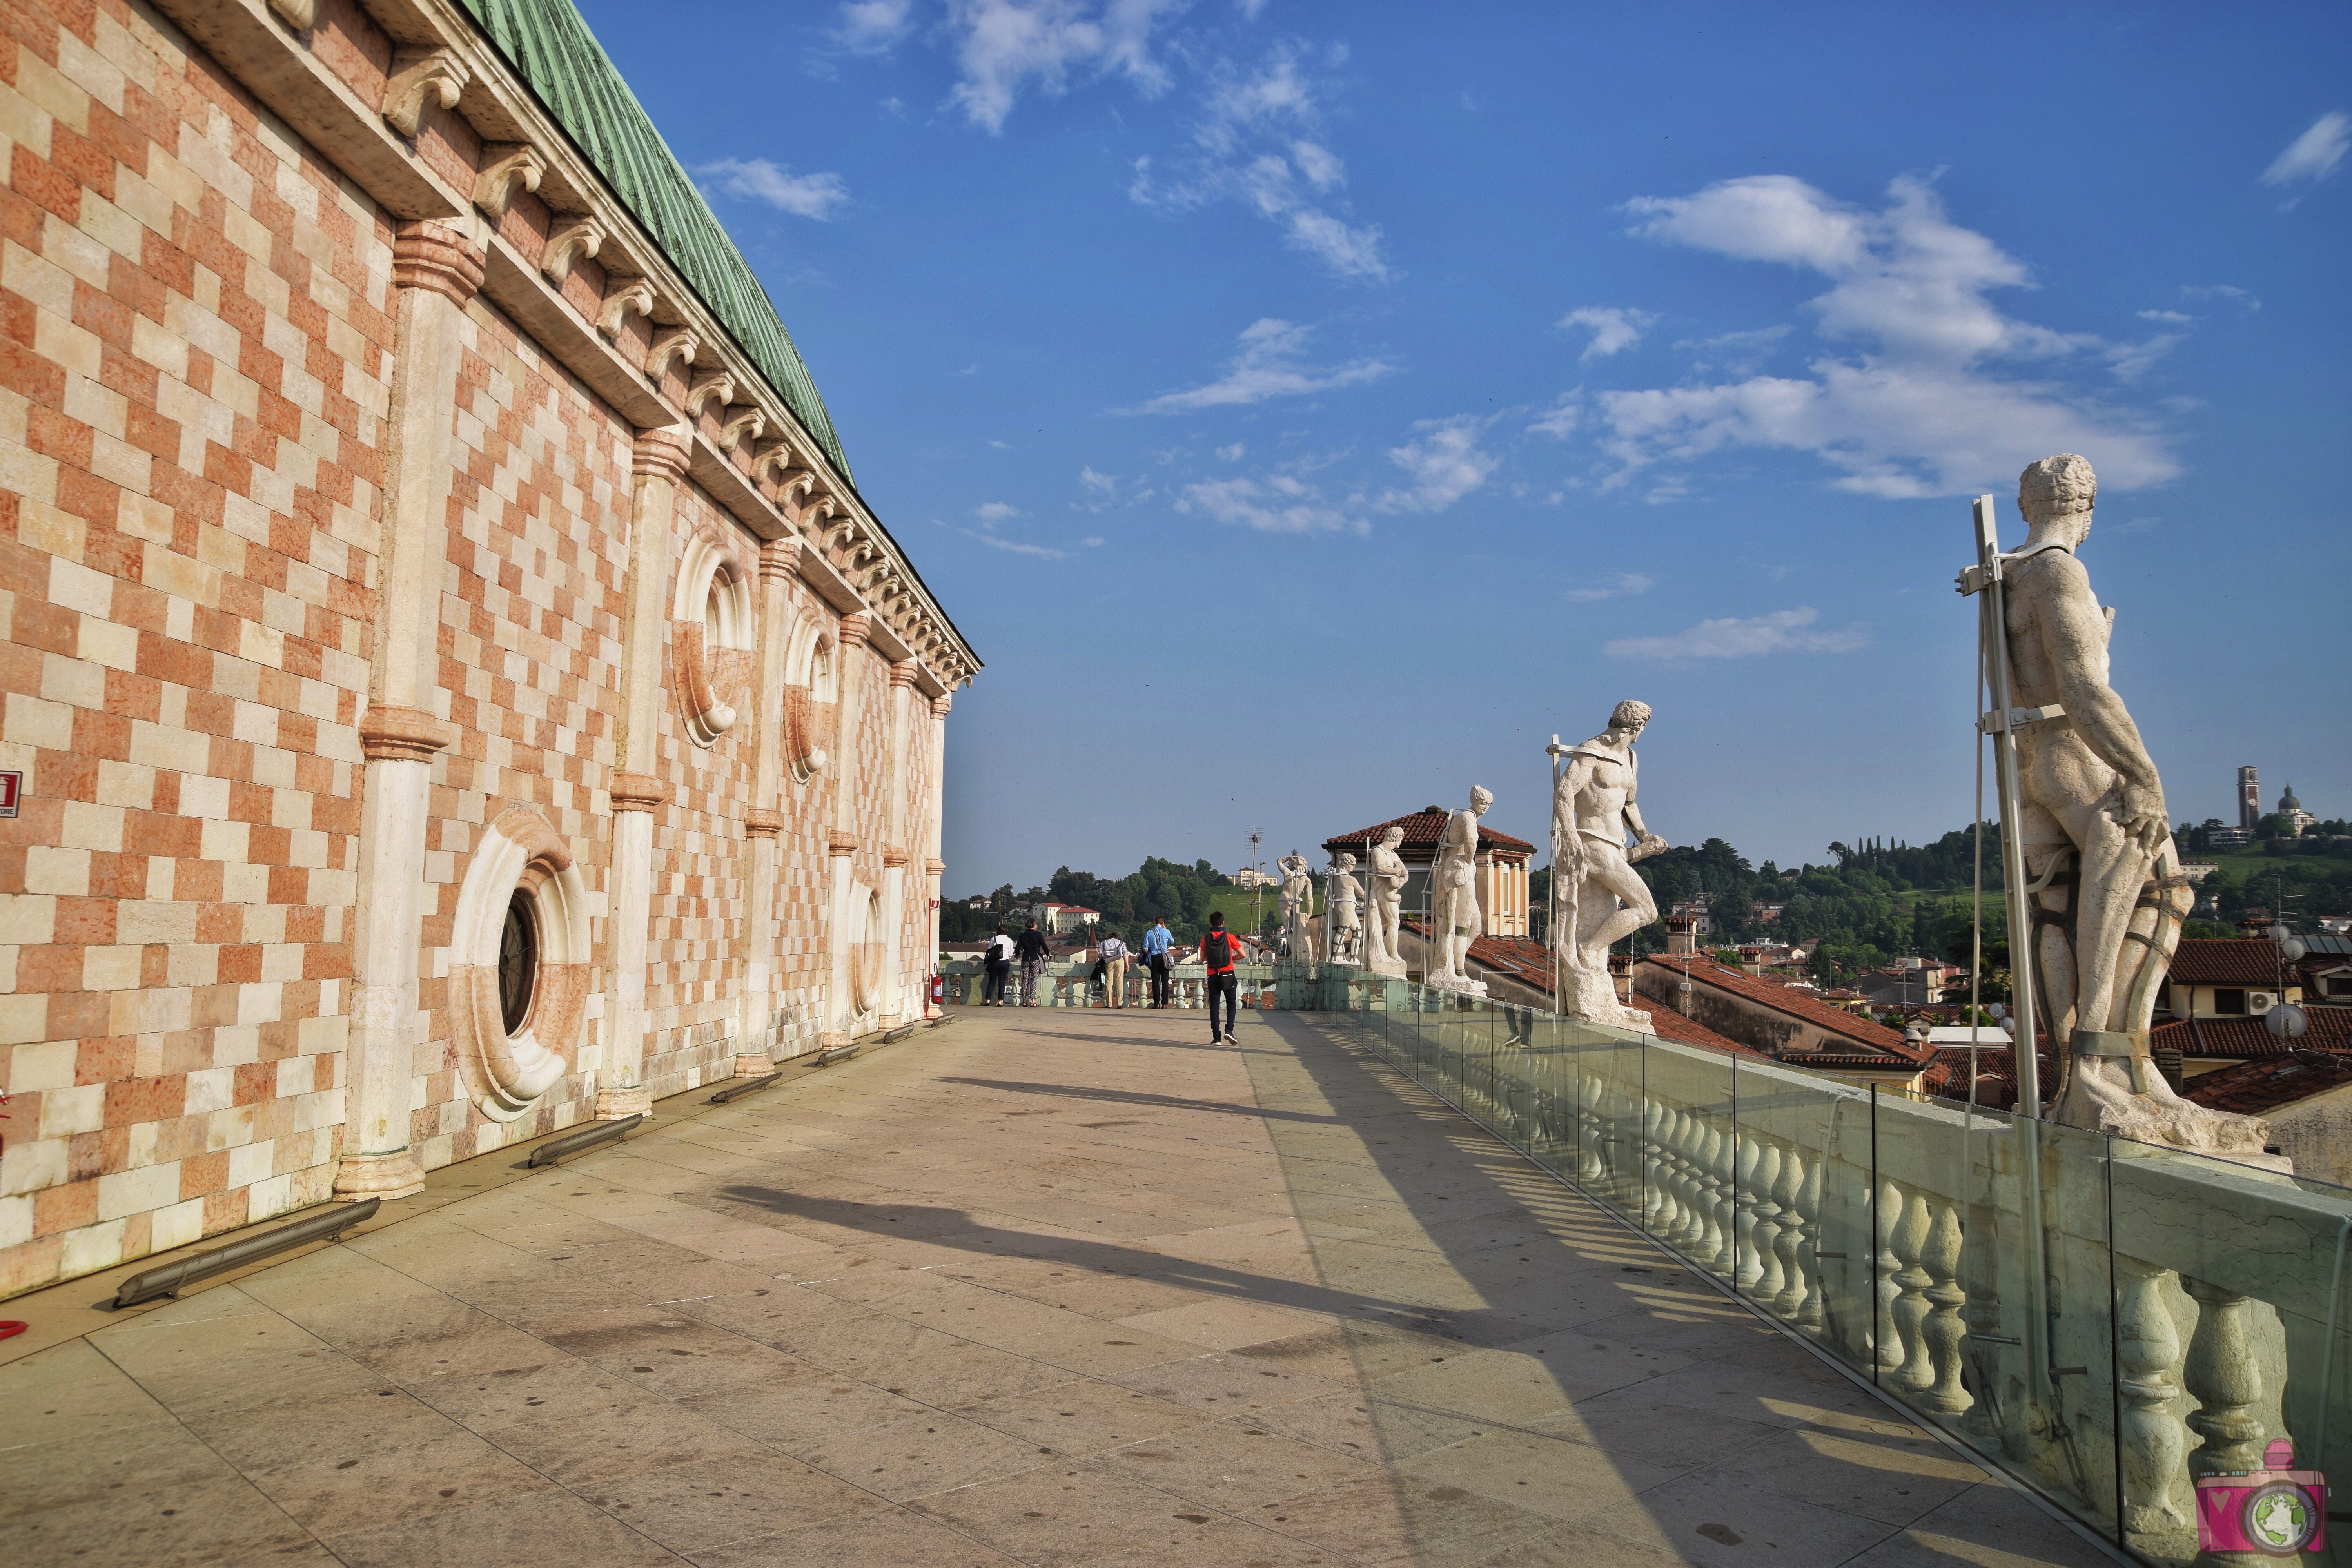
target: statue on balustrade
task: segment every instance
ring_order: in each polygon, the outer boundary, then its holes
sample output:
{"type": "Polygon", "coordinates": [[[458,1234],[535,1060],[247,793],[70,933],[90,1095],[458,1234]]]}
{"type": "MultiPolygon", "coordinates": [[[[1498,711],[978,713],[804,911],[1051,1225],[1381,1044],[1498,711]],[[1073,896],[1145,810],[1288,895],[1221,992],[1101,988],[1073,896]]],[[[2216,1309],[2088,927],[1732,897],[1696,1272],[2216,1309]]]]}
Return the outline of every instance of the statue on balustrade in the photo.
{"type": "Polygon", "coordinates": [[[1402,977],[1409,972],[1398,948],[1402,898],[1411,872],[1398,852],[1404,836],[1402,827],[1391,825],[1368,852],[1367,876],[1370,885],[1370,921],[1366,942],[1365,966],[1377,973],[1402,977]]]}
{"type": "Polygon", "coordinates": [[[1554,743],[1546,750],[1555,762],[1551,945],[1556,954],[1561,1015],[1618,1027],[1647,1028],[1647,1019],[1621,1004],[1607,966],[1611,945],[1658,919],[1654,900],[1633,865],[1668,847],[1664,840],[1648,830],[1637,805],[1638,761],[1633,746],[1653,715],[1648,704],[1631,699],[1618,703],[1604,731],[1571,747],[1554,743]],[[1629,851],[1626,841],[1629,830],[1636,841],[1629,851]]]}
{"type": "Polygon", "coordinates": [[[1361,888],[1352,874],[1357,860],[1352,854],[1341,853],[1335,856],[1332,866],[1326,871],[1327,961],[1334,963],[1354,965],[1360,963],[1361,888]]]}
{"type": "Polygon", "coordinates": [[[1281,906],[1282,931],[1280,955],[1293,963],[1309,963],[1315,954],[1307,922],[1311,916],[1313,898],[1309,862],[1297,850],[1276,861],[1282,876],[1281,906]]]}
{"type": "Polygon", "coordinates": [[[1486,929],[1479,900],[1476,870],[1479,839],[1478,819],[1492,806],[1493,793],[1474,785],[1469,808],[1450,813],[1442,833],[1432,874],[1434,967],[1426,973],[1424,984],[1484,997],[1488,987],[1466,973],[1467,951],[1486,929]]]}
{"type": "Polygon", "coordinates": [[[2053,1120],[2122,1137],[2278,1165],[2262,1154],[2267,1124],[2255,1118],[2217,1113],[2180,1098],[2153,1067],[2148,1042],[2152,1014],[2194,894],[2177,860],[2159,774],[2123,700],[2109,683],[2109,646],[2116,611],[2100,606],[2077,552],[2090,532],[2097,481],[2087,459],[2066,453],[2035,462],[2020,477],[2019,509],[2031,531],[2022,548],[2003,557],[2012,705],[2062,710],[2016,731],[2023,854],[2033,902],[2029,942],[2042,1033],[2066,1045],[2053,1120]]]}

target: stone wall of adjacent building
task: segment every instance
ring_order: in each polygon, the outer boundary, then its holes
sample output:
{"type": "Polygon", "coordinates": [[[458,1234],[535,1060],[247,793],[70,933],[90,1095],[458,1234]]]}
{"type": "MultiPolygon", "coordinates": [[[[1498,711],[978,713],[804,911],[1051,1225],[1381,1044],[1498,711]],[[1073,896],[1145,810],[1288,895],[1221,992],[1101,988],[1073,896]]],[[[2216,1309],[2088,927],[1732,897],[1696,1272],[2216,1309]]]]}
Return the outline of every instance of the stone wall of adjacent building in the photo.
{"type": "MultiPolygon", "coordinates": [[[[360,1092],[357,909],[373,742],[366,740],[383,637],[403,289],[394,256],[414,226],[369,185],[383,174],[382,126],[353,119],[351,146],[315,145],[168,17],[205,32],[204,4],[11,6],[0,66],[0,767],[23,772],[22,809],[0,832],[0,1296],[131,1260],[350,1192],[360,1092]]],[[[424,586],[434,690],[407,721],[428,763],[404,1079],[406,1150],[377,1151],[428,1171],[613,1110],[614,1094],[667,1095],[815,1046],[842,1006],[832,978],[842,942],[881,936],[861,922],[891,847],[911,852],[896,938],[895,1016],[917,1016],[928,963],[933,699],[969,673],[847,492],[791,429],[741,437],[752,377],[710,394],[719,331],[657,370],[636,369],[690,299],[615,316],[605,302],[631,280],[583,254],[564,278],[533,277],[552,232],[577,220],[518,185],[500,213],[455,204],[448,242],[479,260],[502,244],[522,265],[461,302],[456,393],[404,428],[446,441],[448,495],[424,586]],[[757,584],[764,541],[785,541],[782,621],[758,616],[760,647],[827,642],[831,671],[794,675],[823,768],[776,767],[789,728],[751,673],[724,693],[739,718],[706,745],[689,732],[666,616],[660,637],[650,893],[644,909],[614,907],[615,830],[643,440],[701,398],[687,446],[726,483],[681,477],[657,569],[667,574],[699,538],[757,584]],[[491,1118],[453,1011],[452,922],[490,825],[520,805],[548,824],[584,890],[592,984],[560,1077],[511,1121],[491,1118]],[[642,1065],[617,1069],[613,1034],[616,934],[642,921],[645,994],[642,1065]],[[858,924],[833,929],[829,843],[846,816],[858,924]],[[753,900],[755,824],[776,824],[768,899],[753,900]],[[837,639],[847,615],[873,623],[876,640],[837,639]],[[893,690],[892,662],[921,671],[914,689],[893,690]],[[893,768],[892,705],[907,737],[893,768]]],[[[386,103],[404,56],[359,7],[322,5],[316,26],[238,45],[287,52],[286,72],[247,70],[262,93],[331,77],[352,102],[386,103]]],[[[432,98],[403,154],[439,188],[481,194],[480,171],[509,152],[432,98]]]]}

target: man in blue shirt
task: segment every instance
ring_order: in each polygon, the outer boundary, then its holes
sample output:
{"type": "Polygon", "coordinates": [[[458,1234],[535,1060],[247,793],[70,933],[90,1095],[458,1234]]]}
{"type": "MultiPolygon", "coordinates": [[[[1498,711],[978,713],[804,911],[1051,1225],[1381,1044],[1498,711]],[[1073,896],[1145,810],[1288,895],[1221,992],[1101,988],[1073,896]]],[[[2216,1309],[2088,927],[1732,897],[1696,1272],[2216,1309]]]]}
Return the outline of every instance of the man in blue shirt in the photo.
{"type": "Polygon", "coordinates": [[[1170,1004],[1171,934],[1163,919],[1157,921],[1143,938],[1142,948],[1150,979],[1151,1008],[1166,1008],[1170,1004]]]}

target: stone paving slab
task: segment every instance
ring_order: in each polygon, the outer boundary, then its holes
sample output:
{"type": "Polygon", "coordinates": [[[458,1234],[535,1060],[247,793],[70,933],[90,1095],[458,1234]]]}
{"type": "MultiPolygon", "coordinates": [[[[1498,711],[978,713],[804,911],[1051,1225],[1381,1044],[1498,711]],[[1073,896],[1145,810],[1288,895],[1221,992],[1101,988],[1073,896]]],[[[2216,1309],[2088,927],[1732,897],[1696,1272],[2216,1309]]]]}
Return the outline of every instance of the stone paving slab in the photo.
{"type": "Polygon", "coordinates": [[[2088,1567],[2108,1561],[2042,1512],[1310,1017],[1254,1014],[1234,1049],[1205,1047],[1199,1015],[965,1011],[959,1026],[720,1108],[668,1104],[641,1135],[554,1170],[484,1180],[335,1246],[211,1286],[0,1366],[0,1536],[16,1563],[820,1564],[1067,1568],[1735,1563],[2088,1567]]]}

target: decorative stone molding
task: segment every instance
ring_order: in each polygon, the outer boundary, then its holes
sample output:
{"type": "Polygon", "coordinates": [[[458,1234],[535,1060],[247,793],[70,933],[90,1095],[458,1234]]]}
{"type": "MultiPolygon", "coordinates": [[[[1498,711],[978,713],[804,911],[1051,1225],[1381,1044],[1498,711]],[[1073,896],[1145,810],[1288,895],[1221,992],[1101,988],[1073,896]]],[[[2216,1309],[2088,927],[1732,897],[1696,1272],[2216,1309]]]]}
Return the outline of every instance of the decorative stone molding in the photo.
{"type": "Polygon", "coordinates": [[[865,613],[855,613],[841,616],[838,637],[840,646],[845,649],[857,647],[868,643],[872,631],[872,617],[865,613]]]}
{"type": "Polygon", "coordinates": [[[762,542],[760,552],[759,574],[764,580],[790,580],[795,576],[802,546],[801,540],[787,537],[762,542]]]}
{"type": "Polygon", "coordinates": [[[795,455],[793,447],[788,439],[778,439],[758,448],[754,453],[750,473],[755,484],[776,483],[780,485],[794,471],[795,455]]]}
{"type": "Polygon", "coordinates": [[[470,68],[454,50],[445,47],[424,50],[401,50],[395,56],[382,105],[382,117],[401,137],[413,139],[418,134],[428,97],[435,100],[444,110],[455,110],[471,77],[470,68]]]}
{"type": "Polygon", "coordinates": [[[935,718],[945,719],[950,712],[952,706],[952,694],[943,693],[931,700],[930,710],[935,718]]]}
{"type": "Polygon", "coordinates": [[[551,234],[542,253],[541,269],[549,279],[559,287],[566,280],[575,261],[582,258],[594,258],[599,254],[605,237],[605,231],[600,221],[593,216],[583,216],[551,234]]]}
{"type": "Polygon", "coordinates": [[[537,193],[545,171],[545,163],[537,149],[528,143],[488,143],[483,149],[483,164],[473,192],[474,204],[495,220],[502,219],[518,192],[537,193]]]}
{"type": "Polygon", "coordinates": [[[673,786],[666,781],[645,774],[616,773],[612,775],[608,789],[614,813],[653,812],[668,804],[674,794],[673,786]]]}
{"type": "Polygon", "coordinates": [[[689,462],[689,445],[687,437],[676,430],[656,429],[639,432],[633,446],[632,470],[636,476],[661,479],[675,482],[687,473],[689,462]]]}
{"type": "Polygon", "coordinates": [[[455,744],[459,735],[457,726],[415,709],[372,704],[361,720],[357,730],[365,759],[430,762],[436,753],[455,744]]]}
{"type": "Polygon", "coordinates": [[[585,884],[565,843],[538,810],[515,805],[496,817],[478,842],[460,891],[448,944],[449,1015],[461,1066],[477,1105],[493,1121],[512,1121],[523,1116],[570,1069],[591,984],[588,905],[585,884]],[[511,918],[528,920],[533,939],[527,1012],[509,1029],[499,980],[503,941],[511,918]]]}
{"type": "Polygon", "coordinates": [[[903,868],[911,859],[909,852],[902,847],[886,847],[882,853],[882,863],[885,868],[903,868]]]}
{"type": "Polygon", "coordinates": [[[705,374],[693,378],[684,403],[684,410],[689,421],[698,420],[705,406],[715,400],[722,408],[732,399],[735,390],[735,383],[731,374],[723,370],[705,374]]]}
{"type": "Polygon", "coordinates": [[[863,843],[857,836],[840,830],[832,830],[827,835],[827,848],[829,856],[845,858],[856,855],[863,843]]]}
{"type": "Polygon", "coordinates": [[[463,307],[470,302],[483,283],[486,253],[453,230],[435,222],[414,221],[402,224],[394,236],[393,278],[396,289],[430,289],[463,307]]]}
{"type": "Polygon", "coordinates": [[[937,858],[929,858],[925,861],[924,869],[927,876],[935,879],[943,875],[946,866],[944,862],[937,858]]]}
{"type": "Polygon", "coordinates": [[[776,500],[780,507],[796,506],[806,501],[813,492],[816,482],[816,475],[806,468],[798,468],[784,472],[779,481],[779,489],[776,500]]]}
{"type": "Polygon", "coordinates": [[[316,23],[317,0],[268,0],[269,7],[289,27],[298,32],[310,30],[316,23]]]}
{"type": "Polygon", "coordinates": [[[682,361],[690,370],[699,352],[700,341],[696,331],[689,327],[678,327],[667,331],[655,338],[649,348],[644,372],[651,382],[659,383],[667,374],[673,360],[682,361]]]}
{"type": "MultiPolygon", "coordinates": [[[[828,754],[820,743],[815,712],[818,704],[835,700],[837,693],[836,645],[831,622],[823,618],[806,621],[787,652],[783,701],[783,758],[795,780],[804,784],[828,764],[828,754]]],[[[791,544],[796,563],[800,542],[779,541],[777,545],[791,544]]]]}
{"type": "Polygon", "coordinates": [[[741,570],[722,541],[706,528],[688,541],[681,555],[671,607],[673,670],[679,704],[690,741],[707,748],[735,723],[738,713],[730,700],[751,675],[758,628],[751,576],[741,570]]]}
{"type": "Polygon", "coordinates": [[[744,817],[744,830],[748,837],[776,837],[787,824],[783,812],[766,808],[752,808],[746,811],[744,817]]]}
{"type": "Polygon", "coordinates": [[[716,444],[721,452],[732,454],[747,441],[756,441],[764,430],[766,418],[764,411],[755,405],[746,408],[723,425],[716,444]]]}
{"type": "Polygon", "coordinates": [[[598,321],[598,331],[608,339],[616,339],[625,329],[627,318],[632,312],[650,320],[656,298],[647,279],[639,277],[609,288],[601,307],[598,321]]]}
{"type": "Polygon", "coordinates": [[[911,658],[893,662],[889,668],[889,685],[894,689],[901,689],[912,687],[918,679],[920,669],[919,663],[911,658]]]}

